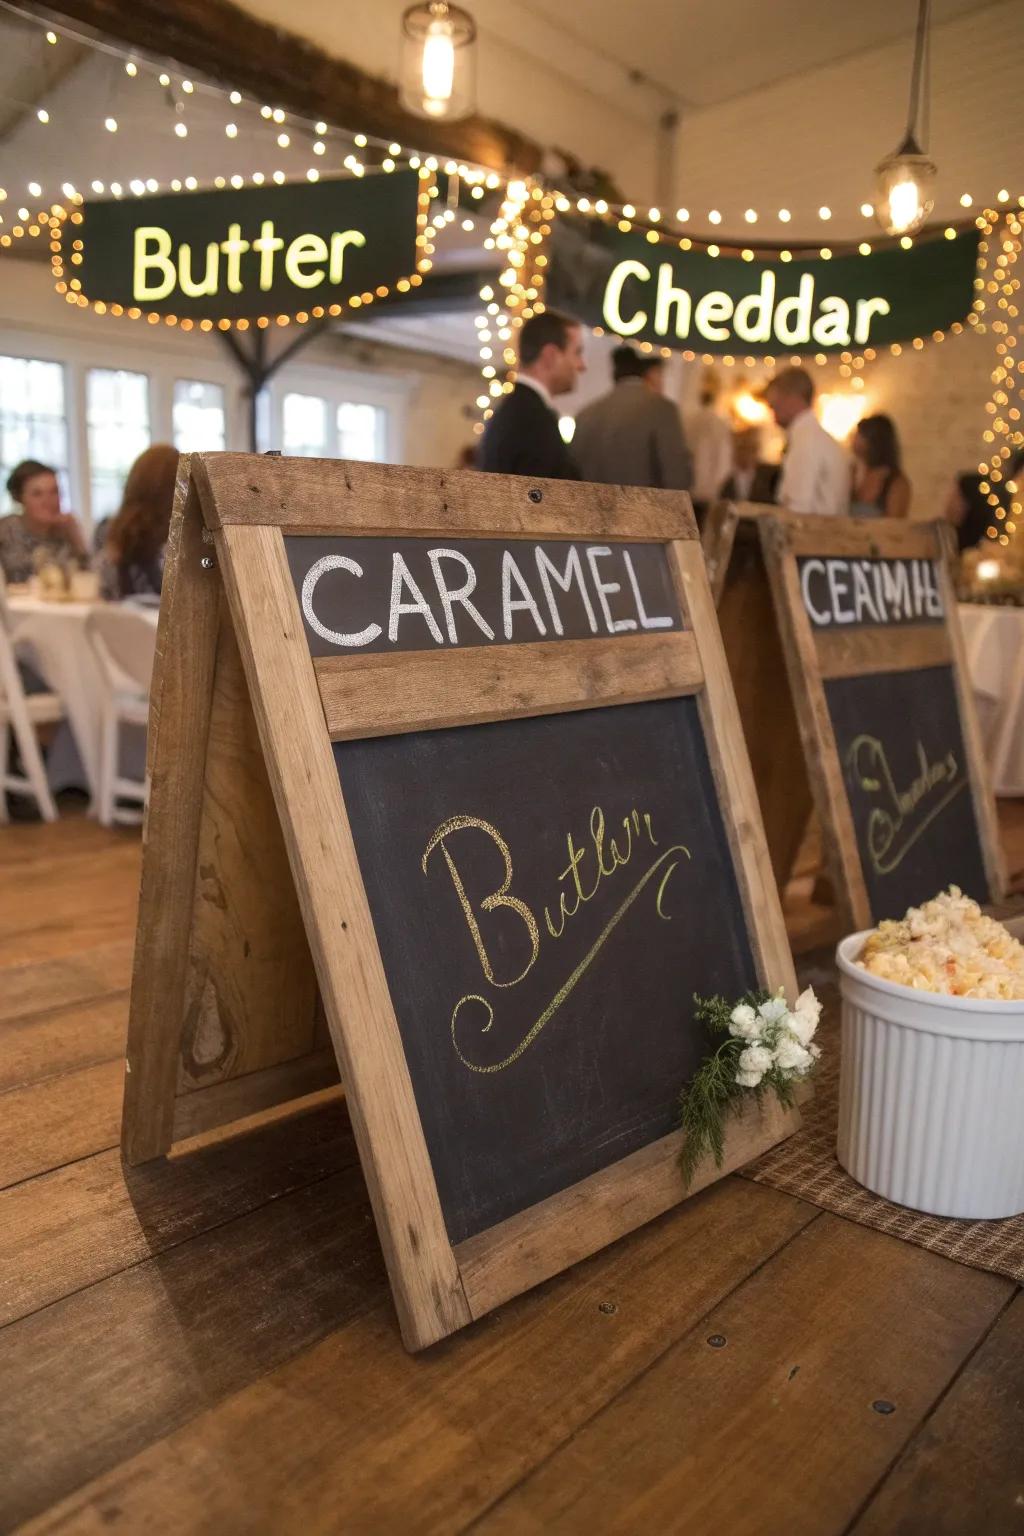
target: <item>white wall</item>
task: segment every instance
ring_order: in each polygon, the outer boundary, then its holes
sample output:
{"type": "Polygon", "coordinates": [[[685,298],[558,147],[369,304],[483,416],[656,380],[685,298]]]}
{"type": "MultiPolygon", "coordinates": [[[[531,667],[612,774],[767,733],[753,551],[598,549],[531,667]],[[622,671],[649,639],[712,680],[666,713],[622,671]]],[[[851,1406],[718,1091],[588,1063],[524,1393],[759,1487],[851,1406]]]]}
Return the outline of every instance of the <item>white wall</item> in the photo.
{"type": "MultiPolygon", "coordinates": [[[[874,166],[897,146],[904,129],[911,54],[908,38],[686,115],[680,128],[678,195],[691,210],[694,228],[707,229],[706,212],[715,207],[723,213],[722,234],[772,240],[789,236],[860,236],[872,227],[856,210],[872,190],[874,166]],[[743,223],[744,210],[752,204],[762,217],[753,229],[743,223]],[[815,216],[822,202],[831,206],[834,216],[826,225],[815,216]],[[785,227],[774,217],[781,206],[792,210],[793,222],[785,227]]],[[[1024,31],[1021,0],[1005,0],[933,29],[930,152],[938,167],[935,218],[963,217],[959,194],[969,192],[980,202],[1006,187],[1015,197],[1024,191],[1024,114],[1020,107],[1020,84],[1024,63],[1024,31]]],[[[812,7],[806,24],[814,25],[812,7]]]]}
{"type": "MultiPolygon", "coordinates": [[[[228,448],[248,449],[248,405],[244,379],[222,343],[215,336],[96,314],[67,304],[55,292],[47,266],[41,262],[21,259],[0,254],[0,353],[59,361],[64,364],[69,423],[71,487],[76,508],[88,514],[84,386],[85,370],[97,366],[137,370],[149,374],[152,441],[170,440],[172,384],[179,377],[222,385],[226,396],[228,448]]],[[[334,334],[315,340],[271,379],[265,416],[269,426],[261,448],[280,446],[280,398],[290,390],[358,399],[385,406],[389,413],[388,457],[395,462],[445,466],[453,464],[461,447],[472,441],[473,401],[479,389],[479,371],[462,363],[334,334]]],[[[298,332],[293,325],[270,340],[272,352],[288,344],[298,332]]]]}

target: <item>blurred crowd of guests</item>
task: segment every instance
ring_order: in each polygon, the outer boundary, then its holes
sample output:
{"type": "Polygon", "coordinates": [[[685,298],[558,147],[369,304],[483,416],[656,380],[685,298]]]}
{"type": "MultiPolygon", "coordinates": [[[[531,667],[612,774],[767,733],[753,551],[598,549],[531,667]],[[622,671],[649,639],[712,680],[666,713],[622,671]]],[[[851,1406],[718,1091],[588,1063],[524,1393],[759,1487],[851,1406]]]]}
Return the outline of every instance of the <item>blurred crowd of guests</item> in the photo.
{"type": "MultiPolygon", "coordinates": [[[[613,351],[611,389],[579,412],[571,443],[562,440],[556,398],[572,392],[586,367],[582,326],[572,318],[547,309],[522,325],[516,387],[500,401],[484,432],[474,465],[487,471],[689,491],[699,518],[719,499],[772,503],[795,513],[903,518],[911,512],[912,486],[903,468],[897,429],[889,417],[878,413],[860,419],[847,452],[823,427],[814,410],[814,382],[807,370],[793,365],[777,372],[763,391],[763,398],[786,438],[781,464],[763,461],[760,431],[752,426],[735,431],[717,409],[715,389],[703,386],[697,408],[684,422],[676,405],[665,396],[663,360],[622,345],[613,351]]],[[[958,476],[943,512],[956,527],[960,549],[971,547],[984,537],[992,513],[976,475],[958,476]]]]}
{"type": "Polygon", "coordinates": [[[6,490],[16,510],[0,519],[0,567],[8,584],[26,584],[47,564],[73,569],[95,569],[101,596],[112,601],[130,598],[159,599],[179,455],[171,445],[159,444],[147,448],[134,462],[126,478],[118,511],[98,524],[90,547],[77,516],[62,509],[57,474],[50,466],[26,459],[9,474],[6,490]]]}

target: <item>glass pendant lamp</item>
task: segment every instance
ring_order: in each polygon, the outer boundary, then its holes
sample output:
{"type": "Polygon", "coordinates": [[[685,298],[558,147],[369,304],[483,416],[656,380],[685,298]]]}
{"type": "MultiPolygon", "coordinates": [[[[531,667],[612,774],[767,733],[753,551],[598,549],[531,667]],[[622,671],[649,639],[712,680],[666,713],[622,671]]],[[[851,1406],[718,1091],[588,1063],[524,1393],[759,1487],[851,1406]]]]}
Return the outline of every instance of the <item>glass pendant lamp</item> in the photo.
{"type": "Polygon", "coordinates": [[[402,21],[402,50],[400,70],[400,99],[406,109],[423,118],[453,121],[469,116],[475,108],[475,22],[466,11],[443,0],[431,0],[431,3],[413,5],[405,12],[402,21]]]}

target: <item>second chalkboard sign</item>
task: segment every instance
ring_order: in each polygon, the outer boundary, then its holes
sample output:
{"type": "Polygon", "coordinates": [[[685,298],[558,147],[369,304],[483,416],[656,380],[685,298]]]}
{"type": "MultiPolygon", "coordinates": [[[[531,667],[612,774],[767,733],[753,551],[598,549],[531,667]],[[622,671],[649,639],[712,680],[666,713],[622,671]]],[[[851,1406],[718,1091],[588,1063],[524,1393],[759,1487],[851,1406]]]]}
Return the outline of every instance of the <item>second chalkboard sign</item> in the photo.
{"type": "Polygon", "coordinates": [[[866,927],[927,900],[952,882],[980,901],[999,898],[1002,883],[993,805],[982,762],[947,563],[945,525],[782,515],[762,522],[769,572],[814,793],[838,899],[851,926],[866,927]]]}

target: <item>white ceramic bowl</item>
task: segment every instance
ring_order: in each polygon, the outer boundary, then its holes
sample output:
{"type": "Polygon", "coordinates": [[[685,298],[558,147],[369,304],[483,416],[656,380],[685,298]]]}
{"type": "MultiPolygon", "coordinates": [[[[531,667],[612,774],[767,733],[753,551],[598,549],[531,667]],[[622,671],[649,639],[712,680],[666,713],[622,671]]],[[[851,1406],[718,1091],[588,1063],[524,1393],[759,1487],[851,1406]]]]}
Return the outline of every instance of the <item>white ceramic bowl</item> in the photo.
{"type": "Polygon", "coordinates": [[[842,1006],[842,1044],[837,1155],[842,1166],[859,1182],[890,1201],[931,1214],[968,1219],[1000,1218],[1024,1213],[1024,1002],[957,998],[917,990],[873,976],[854,963],[868,936],[867,930],[844,938],[837,950],[842,1006]]]}

